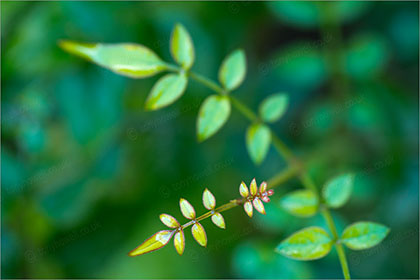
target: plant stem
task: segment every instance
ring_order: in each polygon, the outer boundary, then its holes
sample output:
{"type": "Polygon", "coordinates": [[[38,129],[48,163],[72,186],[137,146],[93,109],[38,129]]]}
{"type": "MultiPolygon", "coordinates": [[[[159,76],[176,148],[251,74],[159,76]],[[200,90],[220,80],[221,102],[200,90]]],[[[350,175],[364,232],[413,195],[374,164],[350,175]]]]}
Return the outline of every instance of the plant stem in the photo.
{"type": "Polygon", "coordinates": [[[244,116],[249,120],[252,122],[254,122],[258,120],[258,116],[250,109],[245,105],[242,103],[237,99],[230,95],[229,94],[229,98],[233,106],[234,107],[244,116]]]}
{"type": "Polygon", "coordinates": [[[217,83],[206,77],[191,71],[187,73],[191,78],[202,84],[211,89],[217,93],[221,94],[225,94],[225,93],[224,89],[217,84],[217,83]]]}
{"type": "MultiPolygon", "coordinates": [[[[270,189],[274,188],[280,185],[288,180],[292,178],[298,173],[300,169],[296,166],[289,166],[268,180],[267,184],[270,189]]],[[[232,200],[228,203],[222,205],[218,207],[213,210],[207,212],[200,216],[195,219],[197,222],[205,219],[211,217],[215,213],[220,213],[231,209],[244,203],[246,201],[242,198],[232,200]]],[[[182,228],[186,228],[194,224],[194,221],[190,221],[183,225],[182,224],[182,228]]]]}
{"type": "Polygon", "coordinates": [[[332,234],[334,239],[335,245],[335,247],[337,251],[339,259],[345,279],[350,279],[350,274],[346,257],[344,249],[341,243],[339,243],[339,238],[336,227],[334,223],[333,219],[327,207],[323,206],[321,210],[322,215],[323,215],[332,234]]]}
{"type": "MultiPolygon", "coordinates": [[[[285,171],[275,176],[268,181],[275,184],[281,183],[297,174],[298,171],[305,168],[301,162],[281,139],[270,129],[272,136],[272,141],[275,148],[278,152],[280,156],[286,160],[289,166],[285,171]]],[[[324,207],[322,211],[323,216],[327,223],[327,225],[332,234],[335,241],[335,245],[345,279],[350,279],[350,275],[344,249],[341,243],[338,243],[338,235],[335,224],[328,208],[324,207]]],[[[224,90],[212,80],[190,71],[188,74],[193,79],[201,83],[219,94],[227,94],[224,90]]],[[[232,96],[229,96],[232,104],[239,112],[252,122],[258,119],[257,115],[248,107],[232,96]]],[[[313,191],[318,198],[320,197],[318,189],[305,169],[299,178],[302,184],[305,188],[313,191]]],[[[227,204],[220,206],[229,209],[238,206],[239,204],[238,200],[234,200],[227,204]]],[[[211,211],[196,219],[204,219],[211,216],[211,211]]]]}

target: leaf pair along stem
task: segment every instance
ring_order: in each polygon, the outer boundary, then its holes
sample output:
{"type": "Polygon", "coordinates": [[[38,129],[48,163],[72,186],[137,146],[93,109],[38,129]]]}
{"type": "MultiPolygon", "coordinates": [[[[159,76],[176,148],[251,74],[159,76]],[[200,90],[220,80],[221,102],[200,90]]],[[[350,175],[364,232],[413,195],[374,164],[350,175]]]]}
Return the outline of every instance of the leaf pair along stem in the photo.
{"type": "MultiPolygon", "coordinates": [[[[268,180],[268,186],[272,188],[276,187],[297,175],[302,184],[305,188],[314,192],[319,199],[320,195],[318,189],[306,170],[304,165],[281,139],[270,129],[273,141],[273,145],[280,156],[284,158],[288,164],[287,168],[268,180]]],[[[336,226],[330,212],[327,207],[321,207],[321,212],[333,237],[341,266],[343,273],[345,279],[350,279],[350,274],[347,261],[343,245],[338,242],[339,238],[336,226]]],[[[210,79],[192,71],[188,71],[187,74],[191,78],[217,93],[225,96],[227,92],[215,82],[210,79]]],[[[239,100],[230,95],[227,95],[231,101],[232,105],[246,118],[252,122],[259,120],[257,114],[239,100]]],[[[222,212],[237,206],[244,202],[241,200],[233,200],[230,202],[215,209],[218,212],[222,212]]],[[[198,221],[211,216],[211,211],[197,218],[198,221]]],[[[171,66],[169,70],[176,71],[183,71],[175,66],[171,66]]]]}

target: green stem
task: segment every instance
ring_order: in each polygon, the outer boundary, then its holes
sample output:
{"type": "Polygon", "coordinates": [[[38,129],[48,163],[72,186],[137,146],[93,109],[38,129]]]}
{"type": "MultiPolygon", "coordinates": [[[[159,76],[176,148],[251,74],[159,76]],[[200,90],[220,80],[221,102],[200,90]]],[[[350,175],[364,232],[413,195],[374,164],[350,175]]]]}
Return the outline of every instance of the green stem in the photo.
{"type": "Polygon", "coordinates": [[[211,89],[217,93],[221,94],[225,94],[226,93],[224,89],[217,84],[217,83],[206,77],[196,73],[190,71],[188,74],[191,78],[211,89]]]}
{"type": "MultiPolygon", "coordinates": [[[[272,141],[275,148],[281,156],[288,162],[289,168],[269,180],[270,183],[280,184],[298,173],[302,169],[304,169],[303,165],[300,161],[282,140],[270,129],[272,136],[272,141]]],[[[351,279],[345,254],[343,247],[338,241],[338,234],[332,216],[327,208],[323,208],[322,213],[333,236],[336,243],[335,245],[345,279],[351,279]]],[[[219,94],[227,94],[218,84],[203,76],[190,71],[188,75],[193,79],[201,83],[219,94]]],[[[248,107],[232,96],[229,96],[233,106],[243,115],[252,122],[258,120],[257,115],[248,107]]],[[[319,199],[320,196],[316,186],[307,172],[306,170],[298,177],[304,187],[314,192],[319,199]]],[[[239,205],[241,201],[234,200],[229,203],[221,206],[223,211],[230,209],[239,205]]],[[[211,216],[211,211],[196,219],[204,219],[211,216]]]]}
{"type": "Polygon", "coordinates": [[[290,179],[292,178],[300,172],[300,166],[294,165],[290,165],[285,169],[278,173],[268,180],[267,179],[267,184],[268,188],[274,188],[286,182],[290,179]]]}
{"type": "Polygon", "coordinates": [[[249,108],[244,104],[237,99],[230,95],[229,94],[229,98],[233,106],[234,107],[244,116],[249,120],[252,122],[254,122],[258,120],[258,116],[249,108]]]}

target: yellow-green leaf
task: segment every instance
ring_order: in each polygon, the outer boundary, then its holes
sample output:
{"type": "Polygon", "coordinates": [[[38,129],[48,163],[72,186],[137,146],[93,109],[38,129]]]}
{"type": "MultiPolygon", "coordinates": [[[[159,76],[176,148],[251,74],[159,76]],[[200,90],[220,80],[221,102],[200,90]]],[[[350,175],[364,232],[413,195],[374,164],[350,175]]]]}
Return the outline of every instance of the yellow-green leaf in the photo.
{"type": "Polygon", "coordinates": [[[185,73],[179,73],[177,74],[168,74],[159,79],[153,87],[146,101],[145,109],[149,110],[156,110],[171,104],[181,97],[185,90],[187,85],[187,79],[185,73]]]}
{"type": "Polygon", "coordinates": [[[264,206],[261,200],[257,197],[255,199],[254,197],[253,204],[255,209],[262,214],[266,214],[264,206]]]}
{"type": "Polygon", "coordinates": [[[298,190],[286,195],[280,200],[280,204],[285,210],[293,215],[303,217],[308,217],[312,216],[317,212],[319,203],[318,199],[314,193],[310,190],[298,190]]]}
{"type": "Polygon", "coordinates": [[[219,70],[219,80],[224,87],[226,89],[230,91],[235,89],[240,86],[243,81],[245,77],[246,71],[246,60],[244,51],[240,49],[234,51],[226,57],[221,66],[219,70]]]}
{"type": "Polygon", "coordinates": [[[209,210],[214,209],[216,204],[216,201],[214,195],[206,188],[204,192],[203,191],[203,196],[202,198],[204,207],[209,210]]]}
{"type": "Polygon", "coordinates": [[[309,227],[295,233],[291,236],[286,239],[277,246],[276,252],[281,254],[287,257],[298,260],[311,260],[318,259],[323,257],[329,253],[333,244],[333,241],[325,230],[319,227],[309,227]]]}
{"type": "Polygon", "coordinates": [[[223,229],[225,229],[226,228],[224,219],[222,215],[223,214],[217,213],[215,213],[215,214],[211,216],[211,219],[214,224],[219,227],[223,229]]]}
{"type": "Polygon", "coordinates": [[[260,184],[259,191],[261,194],[267,191],[267,183],[264,181],[260,184]]]}
{"type": "Polygon", "coordinates": [[[129,256],[136,256],[144,254],[150,252],[154,251],[163,247],[169,242],[174,232],[175,231],[168,230],[164,230],[158,232],[145,241],[143,243],[133,250],[129,252],[129,256]]]}
{"type": "Polygon", "coordinates": [[[183,215],[185,217],[189,219],[193,219],[197,216],[196,215],[195,211],[192,205],[186,200],[182,198],[180,200],[180,208],[183,215]]]}
{"type": "Polygon", "coordinates": [[[131,43],[109,44],[102,44],[98,43],[94,44],[88,43],[81,43],[70,41],[61,41],[59,44],[61,48],[68,52],[82,57],[114,72],[121,75],[134,78],[142,78],[151,76],[167,69],[167,66],[153,51],[142,45],[131,43]]]}
{"type": "Polygon", "coordinates": [[[162,223],[171,228],[176,228],[180,226],[180,223],[172,216],[168,214],[161,214],[160,217],[160,221],[161,219],[162,223]]]}
{"type": "Polygon", "coordinates": [[[247,130],[246,137],[246,144],[248,152],[251,158],[256,164],[260,164],[265,158],[269,149],[271,141],[271,133],[270,128],[263,124],[257,123],[249,126],[247,130]]]}
{"type": "Polygon", "coordinates": [[[201,246],[205,247],[207,244],[207,237],[205,231],[203,227],[200,223],[196,222],[192,227],[192,234],[194,238],[201,246]]]}
{"type": "Polygon", "coordinates": [[[253,178],[250,184],[250,191],[251,195],[255,196],[256,195],[258,190],[257,185],[255,178],[253,178]]]}
{"type": "Polygon", "coordinates": [[[176,232],[174,238],[174,245],[179,255],[182,255],[184,251],[185,247],[185,236],[183,230],[179,230],[181,231],[176,232]]]}
{"type": "Polygon", "coordinates": [[[190,69],[194,61],[195,56],[194,51],[194,46],[190,35],[184,26],[178,23],[175,26],[171,36],[170,45],[171,54],[175,61],[182,66],[186,70],[190,69]]]}
{"type": "Polygon", "coordinates": [[[201,106],[197,122],[197,130],[198,140],[203,141],[211,136],[217,132],[225,123],[230,115],[231,107],[229,99],[227,96],[213,95],[206,98],[206,99],[201,106]]]}
{"type": "Polygon", "coordinates": [[[322,192],[324,200],[325,200],[326,204],[332,208],[337,208],[343,205],[347,202],[350,197],[352,191],[354,179],[354,174],[345,174],[336,177],[327,182],[323,188],[322,192]]]}
{"type": "Polygon", "coordinates": [[[274,122],[278,120],[283,116],[286,111],[289,101],[288,96],[285,94],[275,94],[266,98],[261,104],[259,108],[259,111],[261,119],[266,122],[274,122]]]}
{"type": "Polygon", "coordinates": [[[383,225],[377,223],[369,222],[358,222],[349,226],[344,230],[342,235],[341,240],[345,245],[351,249],[356,250],[361,250],[373,247],[380,243],[387,235],[389,232],[389,228],[383,225]]]}
{"type": "Polygon", "coordinates": [[[248,197],[249,193],[249,191],[245,183],[242,181],[239,188],[240,195],[245,198],[248,197]]]}
{"type": "Polygon", "coordinates": [[[252,218],[253,214],[253,207],[251,202],[249,201],[248,201],[244,203],[244,209],[247,215],[251,218],[252,218]]]}

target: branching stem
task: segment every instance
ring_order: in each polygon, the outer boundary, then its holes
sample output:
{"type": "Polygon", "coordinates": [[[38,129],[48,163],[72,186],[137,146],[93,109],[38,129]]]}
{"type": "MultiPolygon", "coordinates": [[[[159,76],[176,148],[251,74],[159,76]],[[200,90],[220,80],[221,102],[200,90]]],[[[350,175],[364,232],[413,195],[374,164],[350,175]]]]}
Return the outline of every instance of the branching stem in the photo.
{"type": "MultiPolygon", "coordinates": [[[[273,145],[281,157],[283,157],[287,162],[289,167],[269,180],[267,185],[273,188],[270,184],[280,184],[300,173],[299,179],[304,187],[309,190],[313,191],[318,198],[320,197],[319,191],[301,162],[281,139],[271,130],[273,145]]],[[[335,241],[335,247],[337,251],[342,269],[345,279],[350,279],[350,274],[344,249],[341,243],[337,242],[339,238],[334,221],[327,207],[323,207],[321,212],[335,241]]],[[[193,79],[219,94],[226,94],[227,92],[215,82],[199,74],[189,71],[188,75],[193,79]]],[[[252,122],[257,121],[258,117],[251,109],[237,99],[229,95],[229,97],[234,108],[238,110],[242,115],[252,122]]],[[[217,212],[222,212],[242,204],[242,200],[234,200],[214,210],[217,212]]],[[[196,219],[197,221],[202,220],[211,216],[213,212],[209,211],[196,219]]]]}

